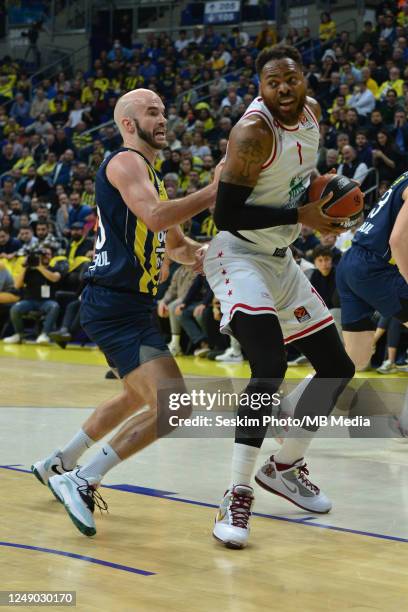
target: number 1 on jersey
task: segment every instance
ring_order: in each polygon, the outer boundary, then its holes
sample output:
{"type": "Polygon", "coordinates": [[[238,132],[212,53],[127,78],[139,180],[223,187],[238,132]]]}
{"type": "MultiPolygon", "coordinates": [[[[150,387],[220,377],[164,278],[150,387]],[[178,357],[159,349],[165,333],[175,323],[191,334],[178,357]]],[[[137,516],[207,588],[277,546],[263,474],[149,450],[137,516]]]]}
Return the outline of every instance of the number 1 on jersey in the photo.
{"type": "Polygon", "coordinates": [[[303,162],[302,153],[302,147],[301,143],[297,142],[297,147],[299,158],[299,162],[301,166],[303,162]]]}

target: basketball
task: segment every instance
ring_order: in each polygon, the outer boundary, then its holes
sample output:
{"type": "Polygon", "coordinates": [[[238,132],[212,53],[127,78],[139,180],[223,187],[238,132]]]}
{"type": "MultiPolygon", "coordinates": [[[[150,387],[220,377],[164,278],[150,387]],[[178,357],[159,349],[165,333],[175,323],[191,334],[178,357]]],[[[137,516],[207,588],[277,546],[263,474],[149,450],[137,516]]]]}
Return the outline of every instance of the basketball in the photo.
{"type": "Polygon", "coordinates": [[[315,202],[323,198],[332,191],[334,196],[322,207],[322,211],[327,215],[333,217],[348,217],[348,221],[342,224],[346,227],[350,228],[358,224],[364,205],[364,197],[358,185],[353,181],[344,176],[333,174],[326,174],[316,178],[311,184],[308,191],[308,198],[309,202],[315,202]]]}

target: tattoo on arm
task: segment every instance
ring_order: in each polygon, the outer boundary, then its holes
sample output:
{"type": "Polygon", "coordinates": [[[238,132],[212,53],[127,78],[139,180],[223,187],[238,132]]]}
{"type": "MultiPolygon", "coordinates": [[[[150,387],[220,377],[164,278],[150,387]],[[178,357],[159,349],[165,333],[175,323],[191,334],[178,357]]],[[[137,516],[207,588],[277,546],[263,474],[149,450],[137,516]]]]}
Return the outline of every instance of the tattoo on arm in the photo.
{"type": "Polygon", "coordinates": [[[256,171],[257,167],[259,168],[265,160],[267,156],[265,147],[258,139],[245,137],[238,140],[235,147],[235,151],[234,168],[225,168],[221,177],[225,182],[229,182],[246,185],[253,185],[257,178],[258,173],[256,171]]]}

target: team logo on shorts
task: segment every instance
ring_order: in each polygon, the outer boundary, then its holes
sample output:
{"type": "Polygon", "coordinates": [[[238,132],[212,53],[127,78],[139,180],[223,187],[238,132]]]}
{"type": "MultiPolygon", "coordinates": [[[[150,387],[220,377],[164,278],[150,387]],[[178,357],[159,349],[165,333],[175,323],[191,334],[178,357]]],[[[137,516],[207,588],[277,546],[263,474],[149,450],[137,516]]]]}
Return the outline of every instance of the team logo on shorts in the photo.
{"type": "Polygon", "coordinates": [[[304,306],[299,306],[301,307],[297,307],[294,311],[294,314],[299,323],[302,323],[307,321],[311,319],[311,316],[307,310],[304,306]]]}

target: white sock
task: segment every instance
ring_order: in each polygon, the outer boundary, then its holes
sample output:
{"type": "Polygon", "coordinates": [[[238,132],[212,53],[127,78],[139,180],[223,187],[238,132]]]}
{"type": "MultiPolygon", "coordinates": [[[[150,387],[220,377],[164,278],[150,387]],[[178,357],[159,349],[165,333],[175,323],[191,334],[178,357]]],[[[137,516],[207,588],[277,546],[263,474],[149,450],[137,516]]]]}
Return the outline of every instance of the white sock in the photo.
{"type": "Polygon", "coordinates": [[[71,469],[76,466],[77,461],[82,454],[95,443],[81,428],[77,433],[67,445],[61,450],[62,456],[62,463],[66,469],[71,469]]]}
{"type": "Polygon", "coordinates": [[[171,337],[171,344],[178,348],[180,347],[180,335],[178,334],[172,334],[171,337]]]}
{"type": "Polygon", "coordinates": [[[308,449],[315,434],[314,432],[307,432],[303,429],[301,434],[311,434],[306,437],[294,437],[286,438],[281,448],[274,456],[275,462],[282,463],[282,464],[291,465],[300,459],[304,457],[308,449]]]}
{"type": "Polygon", "coordinates": [[[309,374],[287,395],[282,399],[281,406],[281,411],[289,416],[293,416],[295,412],[298,403],[301,396],[312,379],[314,375],[309,374]]]}
{"type": "Polygon", "coordinates": [[[234,443],[232,461],[231,479],[230,488],[235,485],[241,484],[246,485],[250,485],[252,475],[255,463],[259,453],[260,448],[238,443],[234,443]]]}
{"type": "Polygon", "coordinates": [[[121,462],[122,460],[112,448],[110,445],[106,444],[97,453],[91,461],[79,469],[78,476],[84,478],[94,478],[99,480],[110,470],[121,462]]]}

